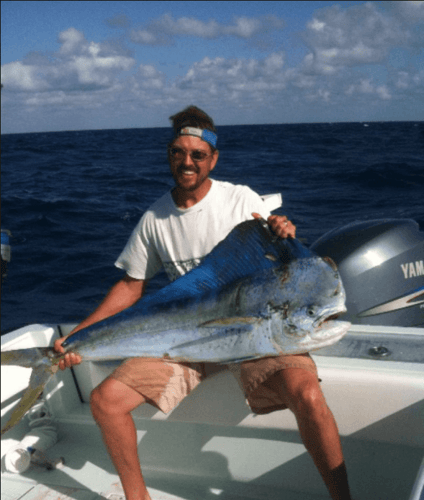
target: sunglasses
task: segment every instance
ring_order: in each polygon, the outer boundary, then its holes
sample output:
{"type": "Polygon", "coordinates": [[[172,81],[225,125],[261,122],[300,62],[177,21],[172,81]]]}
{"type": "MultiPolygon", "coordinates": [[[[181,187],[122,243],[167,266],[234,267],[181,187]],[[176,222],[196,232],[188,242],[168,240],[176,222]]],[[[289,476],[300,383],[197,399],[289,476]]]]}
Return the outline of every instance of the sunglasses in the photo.
{"type": "Polygon", "coordinates": [[[209,154],[201,150],[187,151],[183,149],[175,147],[170,147],[168,150],[170,157],[173,161],[182,161],[188,153],[192,161],[196,163],[201,162],[214,155],[211,153],[209,154]]]}

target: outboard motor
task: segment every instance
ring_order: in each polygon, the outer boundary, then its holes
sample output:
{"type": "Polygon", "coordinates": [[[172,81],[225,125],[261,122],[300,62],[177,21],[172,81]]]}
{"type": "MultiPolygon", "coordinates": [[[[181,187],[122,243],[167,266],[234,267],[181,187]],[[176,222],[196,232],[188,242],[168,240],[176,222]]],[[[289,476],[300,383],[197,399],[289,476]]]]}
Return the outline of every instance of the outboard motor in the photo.
{"type": "Polygon", "coordinates": [[[419,225],[412,219],[384,219],[361,222],[355,222],[327,233],[316,241],[311,247],[318,255],[331,257],[338,266],[346,292],[346,306],[348,311],[342,318],[356,324],[362,324],[409,327],[424,327],[424,233],[419,231],[419,225]]]}

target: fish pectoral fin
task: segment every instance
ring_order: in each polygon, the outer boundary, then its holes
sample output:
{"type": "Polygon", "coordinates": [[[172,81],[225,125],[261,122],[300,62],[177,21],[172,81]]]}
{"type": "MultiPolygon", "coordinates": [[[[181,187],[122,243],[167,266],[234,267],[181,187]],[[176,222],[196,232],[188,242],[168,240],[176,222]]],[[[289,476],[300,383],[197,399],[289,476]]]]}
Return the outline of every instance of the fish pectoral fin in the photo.
{"type": "MultiPolygon", "coordinates": [[[[201,349],[205,346],[212,345],[213,343],[229,337],[239,336],[243,334],[251,332],[254,328],[256,322],[248,322],[240,323],[240,321],[236,321],[223,323],[222,320],[210,321],[203,324],[198,327],[198,331],[203,333],[205,336],[179,344],[171,348],[169,352],[170,356],[173,357],[173,353],[178,350],[180,354],[187,354],[187,349],[201,349]],[[207,330],[202,332],[202,328],[206,328],[207,330]]],[[[245,318],[233,318],[236,319],[247,319],[245,318]]]]}
{"type": "Polygon", "coordinates": [[[247,317],[239,317],[219,318],[212,320],[206,322],[199,325],[199,328],[215,328],[232,327],[248,325],[254,325],[260,323],[263,319],[253,316],[247,317]]]}

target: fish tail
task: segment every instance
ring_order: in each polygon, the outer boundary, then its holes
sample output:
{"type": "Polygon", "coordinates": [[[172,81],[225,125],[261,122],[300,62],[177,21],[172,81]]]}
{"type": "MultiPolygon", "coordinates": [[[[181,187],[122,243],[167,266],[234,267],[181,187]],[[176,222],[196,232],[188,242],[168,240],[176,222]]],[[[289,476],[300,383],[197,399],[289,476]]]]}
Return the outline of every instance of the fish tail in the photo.
{"type": "Polygon", "coordinates": [[[49,358],[53,357],[53,352],[54,352],[52,348],[32,348],[28,349],[22,349],[6,351],[1,351],[1,365],[11,365],[32,368],[37,365],[45,362],[49,358]]]}
{"type": "Polygon", "coordinates": [[[5,351],[1,352],[1,365],[15,365],[24,367],[33,368],[28,387],[17,405],[14,409],[10,418],[1,430],[1,435],[8,431],[18,424],[25,414],[33,405],[43,391],[48,382],[58,370],[57,364],[53,365],[50,357],[52,352],[52,348],[35,348],[31,349],[26,349],[11,351],[5,351]]]}

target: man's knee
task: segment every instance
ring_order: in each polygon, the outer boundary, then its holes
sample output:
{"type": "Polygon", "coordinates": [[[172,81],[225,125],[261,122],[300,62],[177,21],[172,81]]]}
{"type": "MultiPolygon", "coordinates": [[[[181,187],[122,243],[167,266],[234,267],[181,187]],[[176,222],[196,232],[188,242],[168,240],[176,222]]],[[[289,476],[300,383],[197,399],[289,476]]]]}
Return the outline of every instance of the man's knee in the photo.
{"type": "Polygon", "coordinates": [[[297,370],[294,374],[283,382],[283,389],[285,393],[286,400],[290,409],[297,415],[301,414],[316,415],[326,414],[329,410],[319,384],[319,382],[315,375],[307,373],[302,373],[304,370],[297,370]]]}
{"type": "Polygon", "coordinates": [[[308,383],[298,389],[296,396],[295,408],[299,413],[318,416],[327,414],[328,408],[323,394],[317,381],[316,383],[308,383]]]}
{"type": "Polygon", "coordinates": [[[109,378],[105,380],[91,392],[90,399],[90,405],[93,416],[97,420],[103,416],[109,416],[111,417],[121,415],[128,413],[144,402],[144,398],[134,390],[122,383],[112,378],[109,378]]]}
{"type": "Polygon", "coordinates": [[[93,415],[96,420],[104,413],[109,413],[110,407],[111,407],[107,392],[108,392],[107,387],[102,386],[106,383],[104,382],[92,390],[90,397],[90,405],[91,411],[93,415]]]}

